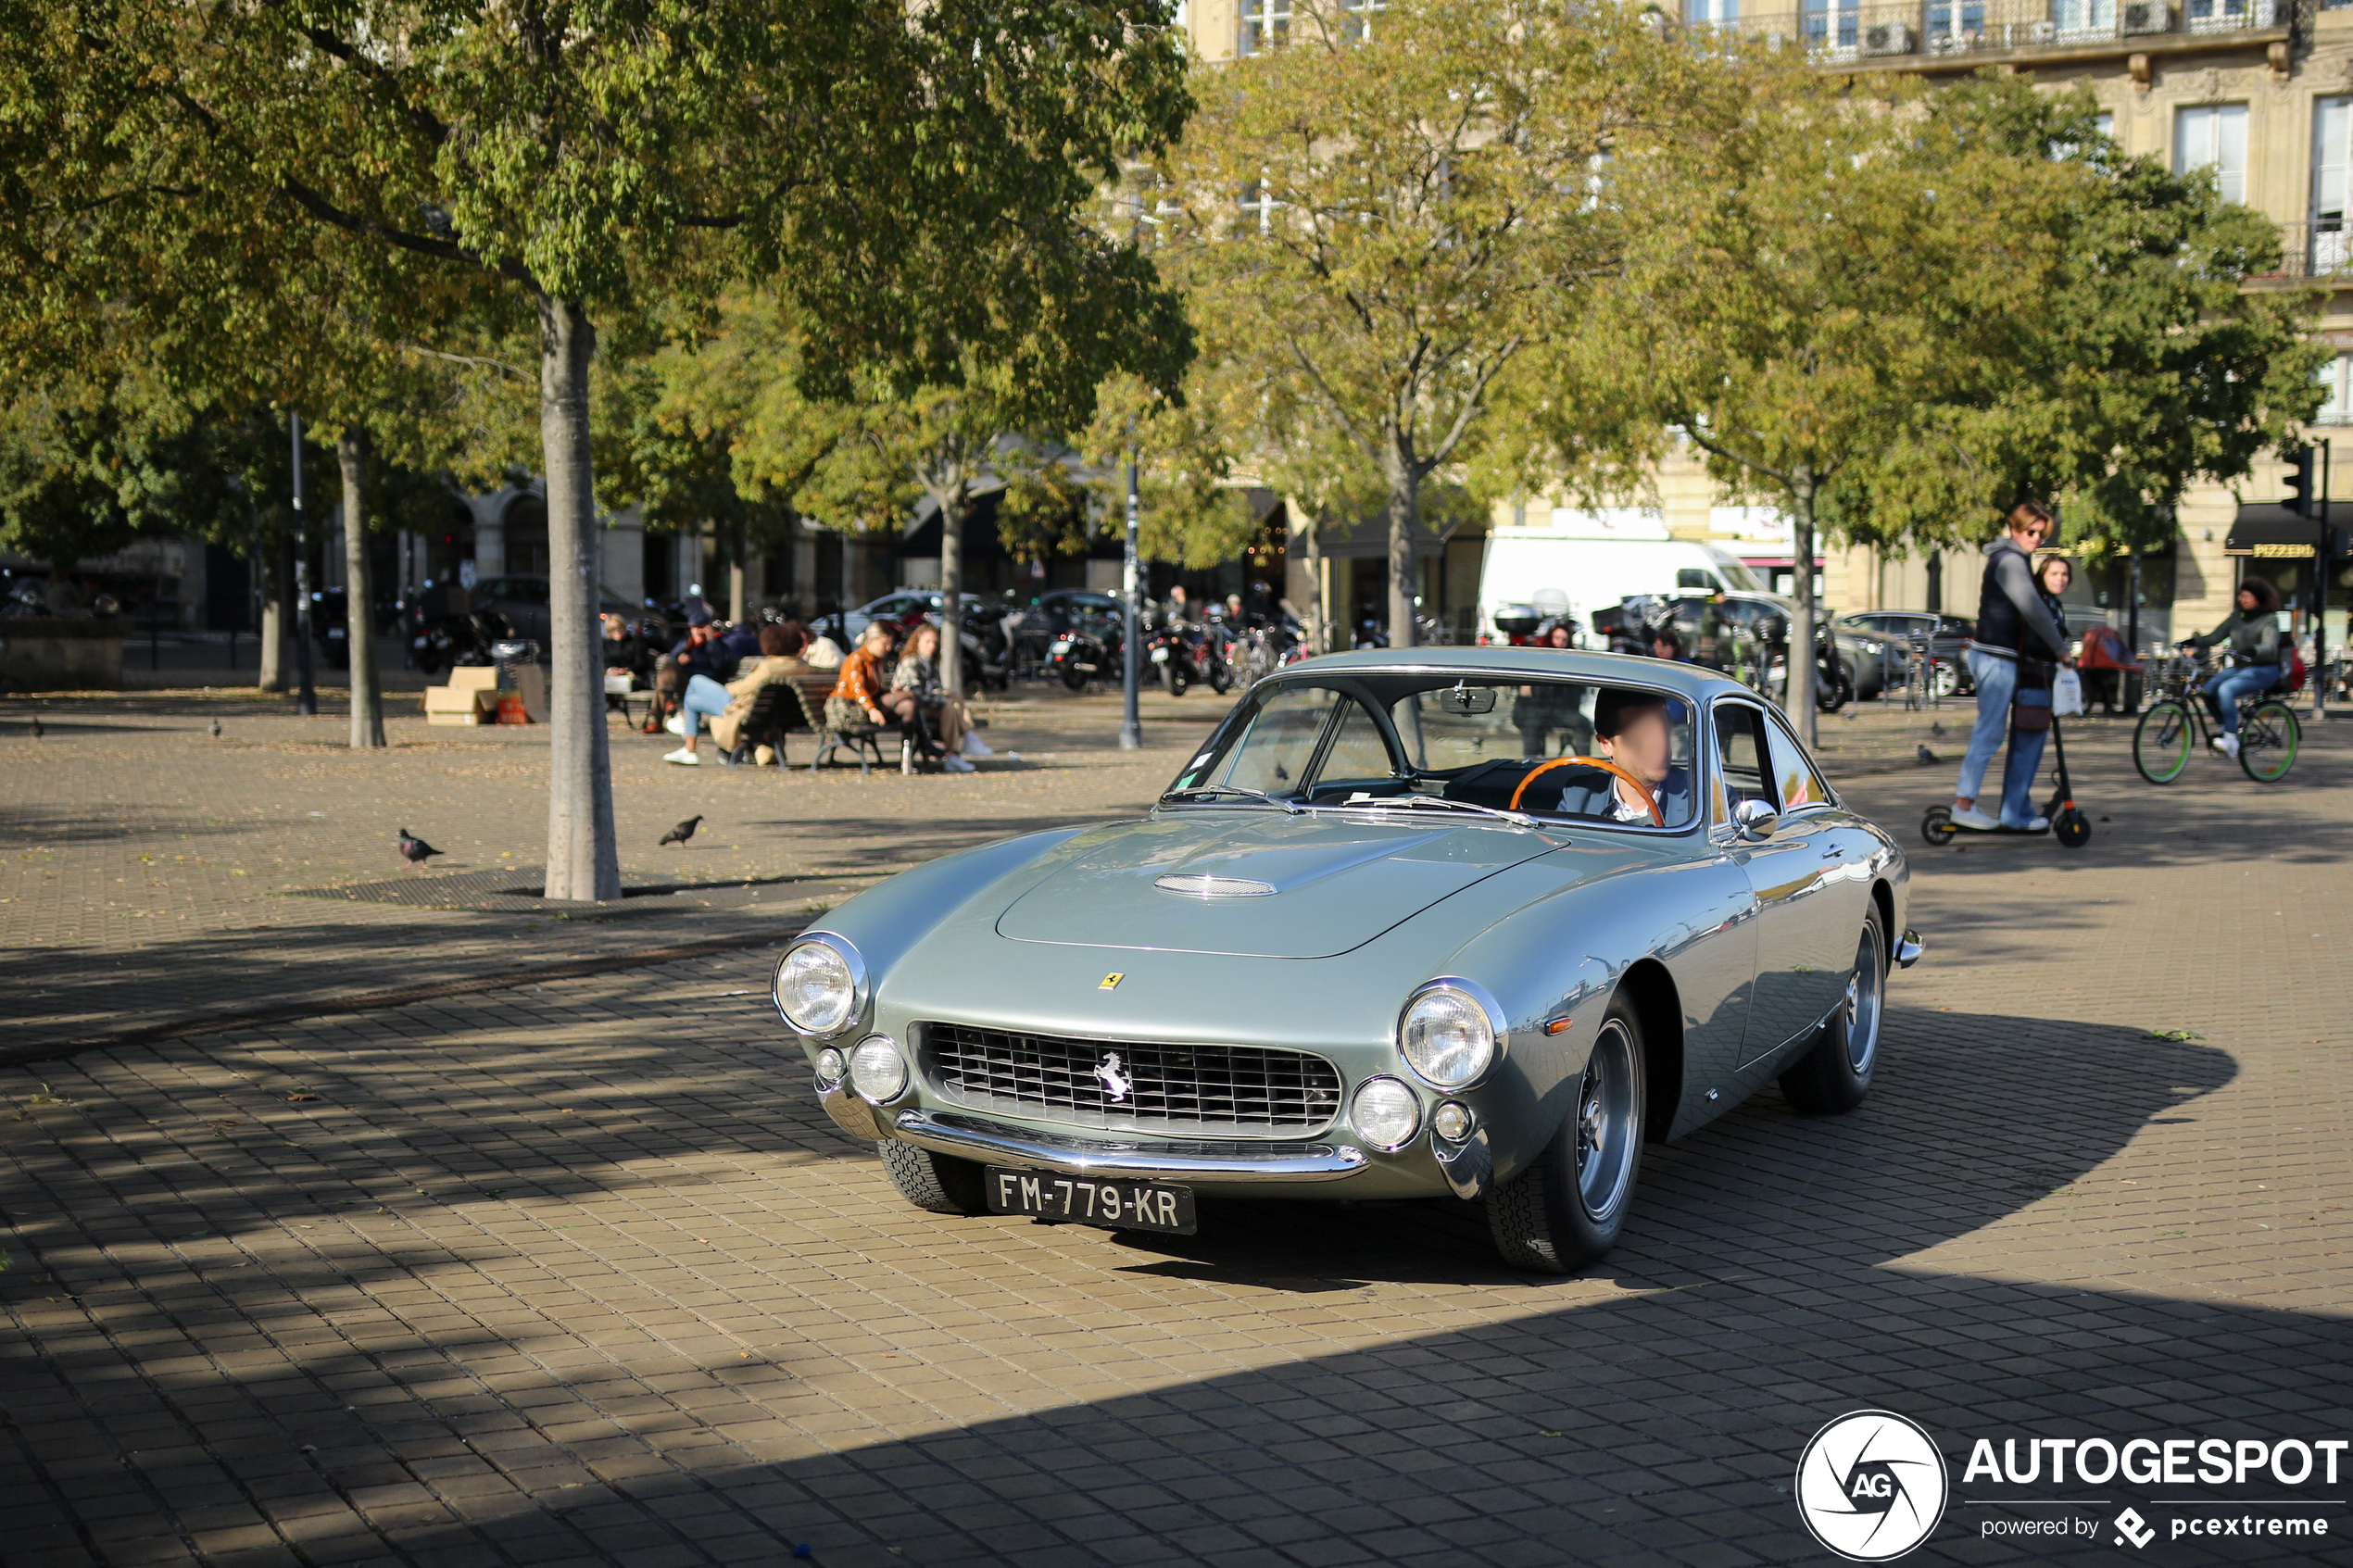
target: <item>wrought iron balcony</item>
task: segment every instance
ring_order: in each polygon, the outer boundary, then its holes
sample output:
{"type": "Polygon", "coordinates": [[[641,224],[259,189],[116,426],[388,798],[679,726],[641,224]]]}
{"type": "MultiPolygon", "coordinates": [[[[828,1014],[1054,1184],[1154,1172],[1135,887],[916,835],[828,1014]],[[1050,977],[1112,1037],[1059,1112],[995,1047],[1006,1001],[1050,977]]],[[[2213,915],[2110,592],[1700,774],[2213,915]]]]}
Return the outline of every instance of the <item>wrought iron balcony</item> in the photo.
{"type": "Polygon", "coordinates": [[[2096,49],[2122,51],[2164,39],[2185,41],[2192,35],[2240,33],[2286,26],[2293,0],[1913,0],[1907,4],[1838,0],[1781,0],[1769,4],[1743,4],[1742,0],[1683,0],[1689,25],[1718,27],[1810,50],[1830,63],[1874,63],[1913,69],[1940,56],[2096,49]]]}

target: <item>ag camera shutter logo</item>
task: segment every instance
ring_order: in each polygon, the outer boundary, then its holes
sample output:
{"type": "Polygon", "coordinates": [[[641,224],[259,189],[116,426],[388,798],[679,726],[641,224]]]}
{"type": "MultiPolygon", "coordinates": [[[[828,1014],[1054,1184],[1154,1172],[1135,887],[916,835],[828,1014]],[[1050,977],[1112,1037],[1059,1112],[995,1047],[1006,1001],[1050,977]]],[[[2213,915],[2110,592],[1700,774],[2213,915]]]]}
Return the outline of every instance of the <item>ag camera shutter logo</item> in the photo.
{"type": "Polygon", "coordinates": [[[1851,1562],[1878,1562],[1898,1558],[1921,1544],[1935,1529],[1948,1502],[1949,1480],[1943,1456],[1925,1430],[1903,1415],[1868,1409],[1843,1415],[1823,1426],[1808,1443],[1799,1461],[1794,1492],[1801,1517],[1811,1534],[1829,1550],[1851,1562]]]}

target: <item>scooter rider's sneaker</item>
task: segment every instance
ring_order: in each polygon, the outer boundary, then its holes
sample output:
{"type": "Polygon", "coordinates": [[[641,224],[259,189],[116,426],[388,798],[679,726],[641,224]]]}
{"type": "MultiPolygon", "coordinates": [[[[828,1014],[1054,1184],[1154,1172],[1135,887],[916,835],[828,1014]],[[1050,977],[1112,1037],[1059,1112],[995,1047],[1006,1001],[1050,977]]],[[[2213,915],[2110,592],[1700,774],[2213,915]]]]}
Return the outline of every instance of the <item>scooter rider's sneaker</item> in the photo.
{"type": "Polygon", "coordinates": [[[2013,824],[2006,822],[2001,824],[2003,831],[2020,833],[2043,833],[2050,827],[2050,818],[2039,815],[2023,824],[2013,824]]]}
{"type": "Polygon", "coordinates": [[[1957,827],[1981,832],[1999,831],[2000,824],[1995,819],[1981,809],[1973,807],[1966,809],[1954,809],[1949,821],[1957,827]]]}
{"type": "Polygon", "coordinates": [[[2240,742],[2236,734],[2223,734],[2213,737],[2210,744],[2213,749],[2220,754],[2235,759],[2239,755],[2240,742]]]}
{"type": "Polygon", "coordinates": [[[665,755],[662,759],[665,762],[681,765],[699,765],[700,759],[698,754],[682,747],[665,755]]]}

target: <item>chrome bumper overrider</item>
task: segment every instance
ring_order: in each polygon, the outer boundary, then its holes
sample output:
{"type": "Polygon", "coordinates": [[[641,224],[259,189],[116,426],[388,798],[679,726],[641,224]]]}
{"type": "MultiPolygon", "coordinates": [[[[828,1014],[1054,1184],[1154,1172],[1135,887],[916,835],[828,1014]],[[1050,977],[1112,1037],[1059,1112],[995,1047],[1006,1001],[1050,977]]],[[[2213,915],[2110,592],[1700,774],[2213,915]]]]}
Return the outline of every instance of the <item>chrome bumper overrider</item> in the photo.
{"type": "Polygon", "coordinates": [[[1097,1140],[1035,1132],[961,1113],[909,1110],[899,1112],[890,1125],[898,1138],[938,1153],[1009,1165],[1084,1174],[1176,1181],[1264,1183],[1330,1181],[1351,1176],[1369,1166],[1368,1157],[1359,1148],[1324,1144],[1277,1143],[1232,1146],[1202,1142],[1158,1143],[1097,1140]]]}
{"type": "Polygon", "coordinates": [[[1916,930],[1906,928],[1896,945],[1894,954],[1895,961],[1898,967],[1907,969],[1915,964],[1922,955],[1923,945],[1916,930]]]}

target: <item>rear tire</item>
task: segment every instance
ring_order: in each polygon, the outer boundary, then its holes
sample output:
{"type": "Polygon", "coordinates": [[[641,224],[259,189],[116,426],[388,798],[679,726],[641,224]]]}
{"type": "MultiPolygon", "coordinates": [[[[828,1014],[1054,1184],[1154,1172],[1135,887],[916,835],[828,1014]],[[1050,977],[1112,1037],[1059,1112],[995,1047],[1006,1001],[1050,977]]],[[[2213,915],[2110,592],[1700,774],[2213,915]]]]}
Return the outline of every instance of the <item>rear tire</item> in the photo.
{"type": "Polygon", "coordinates": [[[1187,675],[1179,660],[1172,651],[1172,657],[1162,665],[1163,682],[1167,694],[1173,697],[1181,697],[1187,688],[1187,675]]]}
{"type": "Polygon", "coordinates": [[[1802,1056],[1780,1075],[1783,1095],[1796,1110],[1808,1114],[1839,1114],[1858,1107],[1869,1095],[1884,1012],[1887,947],[1877,908],[1866,918],[1844,1001],[1802,1056]]]}
{"type": "Polygon", "coordinates": [[[1499,1255],[1511,1266],[1540,1272],[1566,1273],[1605,1256],[1617,1240],[1636,1186],[1642,1155],[1646,1100],[1641,1023],[1629,998],[1620,993],[1601,1021],[1574,1103],[1560,1127],[1526,1170],[1491,1190],[1487,1201],[1491,1235],[1499,1255]]]}
{"type": "Polygon", "coordinates": [[[952,1215],[974,1215],[986,1211],[984,1170],[976,1162],[942,1155],[894,1139],[884,1139],[878,1145],[882,1161],[895,1187],[909,1203],[926,1211],[952,1215]]]}
{"type": "Polygon", "coordinates": [[[1951,807],[1939,805],[1928,809],[1923,817],[1921,830],[1923,840],[1932,847],[1943,847],[1949,844],[1960,830],[1951,822],[1951,807]]]}
{"type": "Polygon", "coordinates": [[[2246,775],[2257,782],[2271,783],[2283,779],[2293,766],[2300,743],[2300,726],[2293,710],[2278,700],[2265,700],[2248,710],[2241,728],[2239,761],[2246,775]]]}
{"type": "Polygon", "coordinates": [[[2165,699],[2151,706],[2141,717],[2134,733],[2133,750],[2134,767],[2146,781],[2158,784],[2168,784],[2179,777],[2185,768],[2191,753],[2195,726],[2189,711],[2179,702],[2165,699]]]}
{"type": "Polygon", "coordinates": [[[1063,683],[1069,691],[1076,693],[1083,692],[1087,684],[1087,675],[1076,663],[1065,661],[1062,667],[1061,675],[1063,683]]]}

